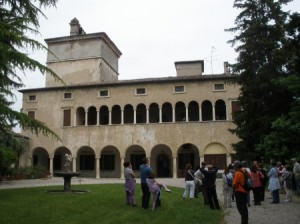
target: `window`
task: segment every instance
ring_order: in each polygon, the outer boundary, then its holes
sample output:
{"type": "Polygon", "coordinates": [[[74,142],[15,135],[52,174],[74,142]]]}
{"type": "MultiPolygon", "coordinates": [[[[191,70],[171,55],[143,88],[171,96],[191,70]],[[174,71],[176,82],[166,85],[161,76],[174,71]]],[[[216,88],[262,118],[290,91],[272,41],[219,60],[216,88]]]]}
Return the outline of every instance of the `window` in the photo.
{"type": "Polygon", "coordinates": [[[234,120],[236,113],[238,113],[240,110],[241,112],[241,106],[239,101],[233,101],[231,102],[232,110],[232,117],[234,120]]]}
{"type": "Polygon", "coordinates": [[[64,93],[64,99],[72,99],[72,93],[64,93]]]}
{"type": "Polygon", "coordinates": [[[177,93],[181,93],[185,91],[185,90],[184,86],[175,86],[175,92],[177,93]]]}
{"type": "Polygon", "coordinates": [[[36,101],[36,95],[29,95],[29,101],[36,101]]]}
{"type": "Polygon", "coordinates": [[[67,110],[63,110],[63,126],[71,126],[71,110],[69,109],[65,109],[67,110]]]}
{"type": "Polygon", "coordinates": [[[136,90],[136,94],[139,95],[145,95],[146,93],[146,92],[145,88],[137,88],[136,90]]]}
{"type": "Polygon", "coordinates": [[[102,97],[108,97],[108,90],[102,90],[99,92],[99,96],[102,97]]]}
{"type": "Polygon", "coordinates": [[[214,84],[214,90],[218,91],[223,90],[224,90],[224,84],[214,84]]]}
{"type": "Polygon", "coordinates": [[[147,156],[144,154],[131,154],[130,156],[130,160],[132,165],[132,169],[134,170],[138,170],[140,169],[140,165],[143,164],[142,160],[147,156]]]}
{"type": "Polygon", "coordinates": [[[114,170],[115,168],[115,155],[113,154],[107,154],[103,155],[102,153],[100,161],[100,170],[114,170]]]}
{"type": "Polygon", "coordinates": [[[95,156],[93,155],[80,155],[80,170],[94,170],[95,164],[95,156]]]}
{"type": "Polygon", "coordinates": [[[35,119],[35,111],[28,111],[28,116],[31,118],[35,119]]]}

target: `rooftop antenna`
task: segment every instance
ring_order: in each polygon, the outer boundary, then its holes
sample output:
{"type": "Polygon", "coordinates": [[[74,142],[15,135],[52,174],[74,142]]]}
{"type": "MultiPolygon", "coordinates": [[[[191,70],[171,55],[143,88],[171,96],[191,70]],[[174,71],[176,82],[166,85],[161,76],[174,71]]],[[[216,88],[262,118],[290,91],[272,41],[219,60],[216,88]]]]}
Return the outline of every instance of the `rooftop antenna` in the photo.
{"type": "Polygon", "coordinates": [[[211,58],[210,62],[211,66],[211,73],[214,74],[213,72],[213,68],[212,64],[213,60],[212,57],[213,59],[212,55],[213,57],[213,53],[216,49],[213,45],[211,48],[211,58]]]}

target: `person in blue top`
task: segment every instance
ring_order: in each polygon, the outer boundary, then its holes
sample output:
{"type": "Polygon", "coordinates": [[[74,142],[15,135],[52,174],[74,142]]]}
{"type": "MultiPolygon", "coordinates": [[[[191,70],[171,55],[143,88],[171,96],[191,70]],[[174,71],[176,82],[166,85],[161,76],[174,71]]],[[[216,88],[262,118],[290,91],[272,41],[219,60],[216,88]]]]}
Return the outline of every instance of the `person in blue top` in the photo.
{"type": "Polygon", "coordinates": [[[142,208],[147,209],[149,208],[150,194],[149,188],[147,184],[146,179],[149,178],[152,172],[152,170],[149,164],[149,160],[148,158],[144,158],[142,162],[144,163],[141,165],[140,166],[140,175],[141,179],[142,197],[142,208]]]}
{"type": "Polygon", "coordinates": [[[271,203],[276,203],[274,204],[280,203],[279,191],[281,187],[280,188],[279,176],[279,172],[277,168],[277,163],[273,161],[271,165],[273,166],[270,170],[268,174],[269,180],[269,185],[268,189],[272,192],[272,196],[273,200],[271,203]]]}

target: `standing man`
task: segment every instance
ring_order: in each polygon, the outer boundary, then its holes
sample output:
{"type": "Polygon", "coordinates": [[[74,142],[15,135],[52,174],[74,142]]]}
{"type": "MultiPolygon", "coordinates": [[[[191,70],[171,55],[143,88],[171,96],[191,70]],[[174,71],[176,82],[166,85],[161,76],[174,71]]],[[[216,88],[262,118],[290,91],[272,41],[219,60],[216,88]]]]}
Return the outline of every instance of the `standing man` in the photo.
{"type": "Polygon", "coordinates": [[[295,177],[296,186],[296,190],[299,195],[300,193],[300,165],[297,160],[296,158],[292,158],[291,161],[293,164],[293,173],[295,177]]]}
{"type": "Polygon", "coordinates": [[[215,209],[220,210],[220,208],[217,196],[216,187],[216,177],[218,170],[218,168],[211,166],[213,165],[208,165],[207,167],[207,171],[205,168],[200,168],[200,170],[204,175],[205,182],[206,186],[207,194],[207,198],[211,209],[215,209]]]}
{"type": "Polygon", "coordinates": [[[150,177],[152,170],[150,166],[149,165],[149,160],[148,158],[144,158],[142,161],[143,163],[140,167],[141,185],[142,191],[142,206],[144,209],[148,209],[149,205],[150,198],[150,194],[149,189],[147,184],[146,179],[150,177]]]}
{"type": "Polygon", "coordinates": [[[244,173],[246,172],[243,168],[243,166],[241,162],[239,161],[235,161],[234,166],[237,171],[234,176],[233,183],[233,185],[235,189],[235,194],[237,209],[241,216],[241,223],[244,224],[248,224],[248,217],[247,198],[248,192],[243,188],[244,184],[244,173]]]}
{"type": "MultiPolygon", "coordinates": [[[[207,188],[205,178],[203,178],[202,181],[201,190],[204,201],[205,206],[206,205],[209,205],[207,194],[207,188]]],[[[206,163],[204,160],[201,164],[201,169],[203,169],[207,170],[206,163]]]]}

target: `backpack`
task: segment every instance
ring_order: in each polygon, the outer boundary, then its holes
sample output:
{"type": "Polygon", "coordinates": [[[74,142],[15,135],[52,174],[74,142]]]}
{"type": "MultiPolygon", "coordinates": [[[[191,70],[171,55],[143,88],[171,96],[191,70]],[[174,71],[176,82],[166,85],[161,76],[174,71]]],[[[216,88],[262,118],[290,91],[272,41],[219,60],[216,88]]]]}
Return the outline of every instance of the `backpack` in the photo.
{"type": "Polygon", "coordinates": [[[233,181],[230,177],[229,179],[225,173],[226,180],[227,178],[227,183],[228,187],[232,187],[233,186],[232,183],[233,181]]]}
{"type": "Polygon", "coordinates": [[[247,171],[244,172],[237,170],[238,171],[242,173],[243,173],[244,177],[244,184],[241,186],[247,191],[249,191],[253,189],[253,180],[250,176],[247,171]]]}

